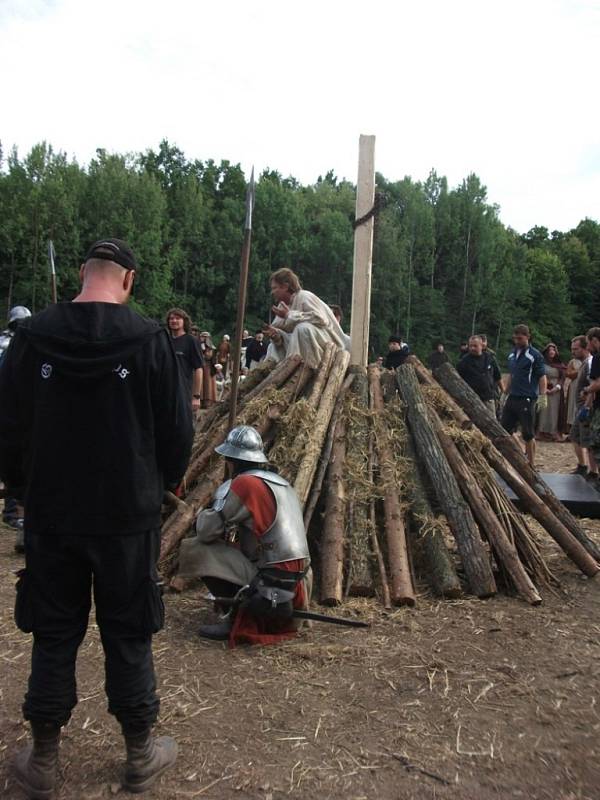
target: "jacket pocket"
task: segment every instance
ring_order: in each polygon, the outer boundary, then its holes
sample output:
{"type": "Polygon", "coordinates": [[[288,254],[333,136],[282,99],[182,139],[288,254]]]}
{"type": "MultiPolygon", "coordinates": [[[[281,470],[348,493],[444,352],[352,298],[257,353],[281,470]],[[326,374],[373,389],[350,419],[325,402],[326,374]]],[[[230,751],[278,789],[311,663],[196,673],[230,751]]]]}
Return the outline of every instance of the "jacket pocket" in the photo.
{"type": "Polygon", "coordinates": [[[31,583],[31,579],[26,569],[24,568],[17,572],[16,595],[14,618],[17,626],[23,633],[32,633],[34,626],[34,601],[31,583]]]}
{"type": "Polygon", "coordinates": [[[143,617],[145,634],[153,634],[158,632],[164,627],[165,615],[165,611],[163,599],[163,588],[161,584],[149,577],[145,584],[144,593],[144,610],[143,617]]]}

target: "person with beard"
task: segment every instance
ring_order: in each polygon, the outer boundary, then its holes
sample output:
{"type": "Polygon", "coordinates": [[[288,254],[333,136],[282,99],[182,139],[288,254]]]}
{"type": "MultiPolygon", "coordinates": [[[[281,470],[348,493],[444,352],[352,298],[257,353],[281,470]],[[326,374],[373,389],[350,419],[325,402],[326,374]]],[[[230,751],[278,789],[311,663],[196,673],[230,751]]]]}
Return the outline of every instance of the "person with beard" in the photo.
{"type": "Polygon", "coordinates": [[[171,308],[166,315],[167,328],[172,338],[175,351],[178,357],[182,376],[189,391],[192,409],[195,414],[200,407],[203,387],[203,360],[200,346],[197,339],[191,332],[192,326],[190,317],[185,311],[179,308],[171,308]]]}

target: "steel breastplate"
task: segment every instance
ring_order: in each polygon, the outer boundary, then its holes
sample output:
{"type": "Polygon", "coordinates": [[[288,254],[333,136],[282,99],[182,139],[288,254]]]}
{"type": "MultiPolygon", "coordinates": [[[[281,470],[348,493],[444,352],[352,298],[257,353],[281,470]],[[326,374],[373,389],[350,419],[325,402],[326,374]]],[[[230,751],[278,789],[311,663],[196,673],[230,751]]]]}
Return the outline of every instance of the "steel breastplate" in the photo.
{"type": "Polygon", "coordinates": [[[287,481],[275,473],[262,470],[252,470],[242,474],[259,477],[266,483],[273,494],[276,502],[276,515],[273,523],[263,536],[258,539],[252,534],[252,543],[250,537],[244,536],[242,542],[242,548],[259,568],[277,563],[300,559],[306,559],[310,557],[303,520],[303,513],[296,493],[287,481]]]}

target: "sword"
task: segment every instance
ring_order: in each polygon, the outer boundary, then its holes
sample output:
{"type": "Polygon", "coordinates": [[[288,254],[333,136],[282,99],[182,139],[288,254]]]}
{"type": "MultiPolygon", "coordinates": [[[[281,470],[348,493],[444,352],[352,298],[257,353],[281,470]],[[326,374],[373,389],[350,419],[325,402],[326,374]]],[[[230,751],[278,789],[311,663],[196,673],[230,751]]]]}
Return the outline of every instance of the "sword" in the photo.
{"type": "MultiPolygon", "coordinates": [[[[298,609],[294,609],[292,613],[292,618],[310,620],[332,624],[360,628],[370,628],[370,623],[358,620],[337,617],[298,609]]],[[[234,607],[240,605],[240,598],[234,597],[212,597],[214,602],[224,607],[234,607]]]]}

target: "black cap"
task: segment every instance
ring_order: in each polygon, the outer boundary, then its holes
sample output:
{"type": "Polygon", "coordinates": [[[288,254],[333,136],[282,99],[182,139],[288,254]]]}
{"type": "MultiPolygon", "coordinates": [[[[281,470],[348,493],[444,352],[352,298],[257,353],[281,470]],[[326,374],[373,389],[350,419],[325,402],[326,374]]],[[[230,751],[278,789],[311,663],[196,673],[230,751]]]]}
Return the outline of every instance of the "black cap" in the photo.
{"type": "Polygon", "coordinates": [[[388,343],[394,343],[403,344],[402,339],[400,336],[394,335],[390,335],[388,339],[388,343]]]}
{"type": "Polygon", "coordinates": [[[93,244],[88,251],[85,257],[85,261],[93,259],[98,259],[112,261],[118,264],[127,270],[136,270],[138,267],[135,257],[131,249],[125,241],[115,238],[108,238],[97,241],[93,244]]]}

